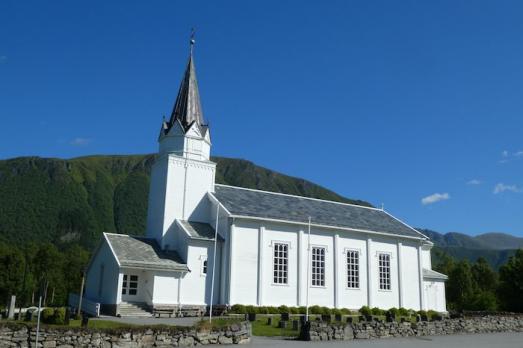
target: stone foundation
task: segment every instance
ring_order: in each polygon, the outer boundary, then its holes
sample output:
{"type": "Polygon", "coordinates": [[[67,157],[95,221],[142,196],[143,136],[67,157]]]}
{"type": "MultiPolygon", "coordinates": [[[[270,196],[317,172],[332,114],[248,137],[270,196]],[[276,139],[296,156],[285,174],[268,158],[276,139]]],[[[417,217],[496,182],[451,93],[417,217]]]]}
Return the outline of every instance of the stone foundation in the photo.
{"type": "Polygon", "coordinates": [[[366,322],[342,324],[343,323],[331,323],[315,321],[310,322],[303,325],[300,335],[300,340],[313,341],[340,340],[365,339],[371,339],[393,337],[463,334],[502,332],[523,332],[523,315],[514,315],[512,316],[489,316],[469,318],[451,319],[445,319],[440,321],[420,322],[414,323],[406,322],[402,323],[394,322],[366,322]]]}
{"type": "MultiPolygon", "coordinates": [[[[198,329],[178,327],[168,328],[146,328],[102,330],[73,328],[62,328],[42,327],[40,330],[38,347],[48,348],[97,347],[109,348],[124,347],[139,347],[176,346],[185,347],[212,344],[238,344],[250,342],[251,326],[247,321],[220,328],[215,328],[211,330],[203,328],[198,329]]],[[[0,347],[35,347],[36,327],[22,324],[0,323],[0,347]]]]}

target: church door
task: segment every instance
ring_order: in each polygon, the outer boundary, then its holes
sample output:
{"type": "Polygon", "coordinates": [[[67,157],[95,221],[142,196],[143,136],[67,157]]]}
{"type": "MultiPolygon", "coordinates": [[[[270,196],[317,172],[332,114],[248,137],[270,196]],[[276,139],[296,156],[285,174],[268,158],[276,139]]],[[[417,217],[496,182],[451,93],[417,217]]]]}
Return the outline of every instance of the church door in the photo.
{"type": "Polygon", "coordinates": [[[123,276],[122,291],[122,300],[127,301],[136,301],[139,299],[139,295],[138,291],[139,289],[138,285],[139,279],[138,275],[130,274],[124,274],[123,276]]]}

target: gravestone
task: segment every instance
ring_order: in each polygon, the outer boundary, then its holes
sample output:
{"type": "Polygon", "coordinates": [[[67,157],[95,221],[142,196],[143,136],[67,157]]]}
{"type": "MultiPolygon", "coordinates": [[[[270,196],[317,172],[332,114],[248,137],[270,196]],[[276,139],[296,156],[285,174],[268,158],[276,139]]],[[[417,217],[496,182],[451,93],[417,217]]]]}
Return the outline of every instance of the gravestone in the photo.
{"type": "Polygon", "coordinates": [[[288,321],[280,320],[279,324],[279,328],[283,329],[287,328],[288,321]]]}
{"type": "Polygon", "coordinates": [[[342,315],[340,314],[336,314],[335,317],[335,321],[340,322],[342,321],[342,315]]]}
{"type": "Polygon", "coordinates": [[[296,331],[299,329],[299,323],[301,323],[297,320],[293,320],[292,323],[292,329],[296,331]]]}
{"type": "Polygon", "coordinates": [[[281,321],[289,321],[290,319],[290,314],[288,313],[282,313],[281,316],[281,321]]]}
{"type": "Polygon", "coordinates": [[[82,327],[86,328],[88,325],[89,318],[88,316],[84,314],[82,317],[81,326],[82,327]]]}
{"type": "Polygon", "coordinates": [[[12,295],[11,298],[10,304],[9,306],[8,319],[14,319],[15,312],[16,296],[17,295],[12,295]]]}
{"type": "Polygon", "coordinates": [[[256,313],[249,313],[248,316],[248,321],[252,322],[256,321],[256,313]]]}
{"type": "Polygon", "coordinates": [[[267,320],[267,325],[272,325],[273,319],[272,317],[268,317],[267,320]]]}
{"type": "Polygon", "coordinates": [[[347,323],[353,323],[353,317],[347,317],[346,320],[347,323]]]}

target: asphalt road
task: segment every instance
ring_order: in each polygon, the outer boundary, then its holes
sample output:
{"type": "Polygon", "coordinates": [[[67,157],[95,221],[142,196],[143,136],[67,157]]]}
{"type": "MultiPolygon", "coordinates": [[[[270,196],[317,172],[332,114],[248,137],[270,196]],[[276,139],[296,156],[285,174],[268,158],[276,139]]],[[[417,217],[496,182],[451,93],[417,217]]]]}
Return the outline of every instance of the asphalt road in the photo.
{"type": "Polygon", "coordinates": [[[390,348],[473,348],[523,348],[523,333],[494,333],[492,334],[456,335],[401,338],[380,339],[372,340],[338,341],[316,342],[311,342],[289,341],[258,337],[253,337],[250,346],[254,348],[261,347],[289,348],[310,347],[330,347],[334,348],[338,347],[375,348],[383,347],[390,348]]]}

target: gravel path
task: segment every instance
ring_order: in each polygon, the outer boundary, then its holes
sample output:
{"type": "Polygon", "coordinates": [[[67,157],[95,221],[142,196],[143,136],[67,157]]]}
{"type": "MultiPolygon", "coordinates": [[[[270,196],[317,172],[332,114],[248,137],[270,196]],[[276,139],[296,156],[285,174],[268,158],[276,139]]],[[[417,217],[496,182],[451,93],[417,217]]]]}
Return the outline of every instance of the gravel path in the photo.
{"type": "Polygon", "coordinates": [[[254,348],[261,347],[290,348],[311,347],[348,347],[365,348],[369,347],[377,348],[381,347],[392,348],[493,348],[523,348],[523,333],[495,333],[491,334],[457,335],[422,337],[381,339],[371,340],[338,341],[322,342],[310,342],[290,341],[274,339],[270,338],[254,337],[249,346],[254,348]]]}

